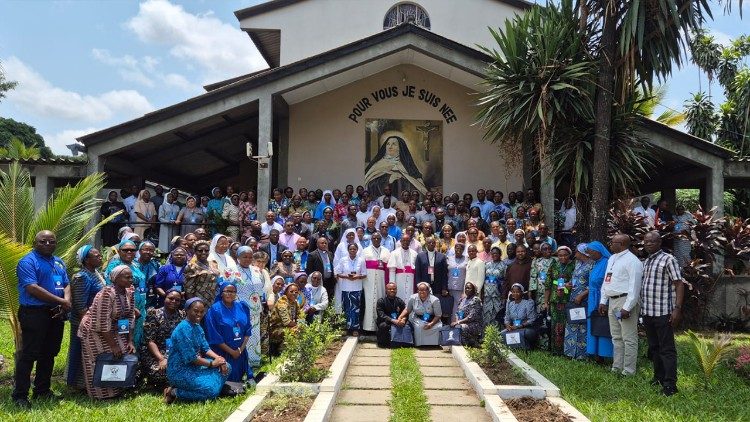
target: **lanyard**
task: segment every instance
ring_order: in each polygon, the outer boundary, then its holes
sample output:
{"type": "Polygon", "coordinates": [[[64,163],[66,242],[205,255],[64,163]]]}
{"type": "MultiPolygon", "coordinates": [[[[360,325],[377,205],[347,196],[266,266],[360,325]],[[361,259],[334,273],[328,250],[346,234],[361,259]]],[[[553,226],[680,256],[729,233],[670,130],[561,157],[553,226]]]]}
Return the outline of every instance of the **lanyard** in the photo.
{"type": "MultiPolygon", "coordinates": [[[[121,295],[116,292],[115,291],[116,298],[120,307],[121,311],[120,315],[120,319],[124,319],[129,317],[130,313],[131,313],[129,309],[128,302],[127,298],[125,298],[125,303],[123,303],[123,297],[126,295],[121,295]]],[[[127,295],[127,291],[126,289],[126,293],[127,295]]]]}

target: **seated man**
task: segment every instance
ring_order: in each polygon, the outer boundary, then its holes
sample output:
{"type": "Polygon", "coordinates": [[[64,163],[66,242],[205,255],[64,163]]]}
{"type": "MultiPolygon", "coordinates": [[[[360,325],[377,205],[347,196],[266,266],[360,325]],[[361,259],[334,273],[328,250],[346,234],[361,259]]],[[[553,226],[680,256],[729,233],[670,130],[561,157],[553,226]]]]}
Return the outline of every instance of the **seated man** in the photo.
{"type": "Polygon", "coordinates": [[[406,324],[406,319],[400,319],[399,316],[406,307],[405,303],[401,298],[397,296],[397,287],[395,283],[389,282],[386,286],[386,296],[378,299],[376,306],[377,312],[377,343],[379,347],[391,347],[391,325],[402,327],[406,324]]]}

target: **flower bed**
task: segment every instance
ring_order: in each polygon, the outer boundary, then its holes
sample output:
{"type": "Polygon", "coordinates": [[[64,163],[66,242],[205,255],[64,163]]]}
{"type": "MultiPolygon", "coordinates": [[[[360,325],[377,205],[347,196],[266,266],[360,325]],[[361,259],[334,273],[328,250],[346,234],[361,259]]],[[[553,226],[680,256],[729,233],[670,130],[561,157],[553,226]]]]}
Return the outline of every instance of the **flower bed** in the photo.
{"type": "Polygon", "coordinates": [[[313,398],[304,396],[291,396],[282,394],[270,393],[260,404],[256,412],[251,419],[252,422],[303,422],[313,404],[313,398]]]}
{"type": "Polygon", "coordinates": [[[573,420],[561,410],[558,406],[553,404],[549,401],[544,399],[537,399],[530,397],[521,397],[507,400],[506,399],[505,403],[519,422],[569,422],[573,420]]]}

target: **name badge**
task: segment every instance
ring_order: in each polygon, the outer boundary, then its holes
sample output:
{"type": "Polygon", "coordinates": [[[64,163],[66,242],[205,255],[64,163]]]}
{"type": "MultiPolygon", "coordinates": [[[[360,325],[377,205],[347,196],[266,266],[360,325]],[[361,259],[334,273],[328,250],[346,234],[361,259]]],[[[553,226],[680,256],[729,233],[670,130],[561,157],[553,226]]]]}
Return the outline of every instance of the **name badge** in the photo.
{"type": "Polygon", "coordinates": [[[118,319],[117,324],[118,330],[118,334],[129,334],[130,330],[130,323],[129,319],[118,319]]]}
{"type": "Polygon", "coordinates": [[[559,278],[557,281],[557,288],[559,289],[563,289],[565,285],[565,280],[563,278],[559,278]]]}
{"type": "Polygon", "coordinates": [[[457,278],[460,276],[460,269],[456,268],[455,267],[452,271],[452,277],[457,278]]]}
{"type": "Polygon", "coordinates": [[[52,277],[56,291],[60,291],[64,290],[63,281],[62,276],[60,275],[54,274],[52,277]]]}
{"type": "Polygon", "coordinates": [[[330,273],[332,270],[331,264],[329,263],[328,263],[324,265],[324,270],[326,273],[330,273]]]}
{"type": "Polygon", "coordinates": [[[464,312],[462,311],[457,311],[457,315],[458,319],[463,319],[464,317],[464,312]]]}
{"type": "Polygon", "coordinates": [[[384,262],[382,261],[378,261],[378,269],[384,269],[384,262]]]}
{"type": "Polygon", "coordinates": [[[520,319],[514,319],[514,325],[516,326],[520,326],[522,324],[522,320],[520,319]]]}
{"type": "Polygon", "coordinates": [[[396,319],[398,316],[398,314],[394,312],[395,313],[391,313],[391,317],[392,319],[396,319]]]}
{"type": "Polygon", "coordinates": [[[284,279],[286,284],[291,284],[293,281],[293,277],[285,277],[284,279]]]}
{"type": "Polygon", "coordinates": [[[298,295],[297,297],[297,301],[300,306],[303,304],[303,299],[302,295],[298,295]]]}
{"type": "Polygon", "coordinates": [[[168,354],[169,355],[172,348],[173,343],[171,338],[167,338],[166,341],[166,354],[168,358],[168,354]]]}
{"type": "Polygon", "coordinates": [[[434,273],[434,268],[433,266],[429,266],[428,269],[428,275],[433,275],[434,273]]]}
{"type": "Polygon", "coordinates": [[[238,326],[234,326],[233,329],[234,339],[235,341],[240,340],[241,340],[240,331],[240,327],[238,326]]]}
{"type": "Polygon", "coordinates": [[[612,272],[610,272],[606,274],[605,279],[604,278],[605,283],[609,283],[611,282],[612,272]]]}
{"type": "Polygon", "coordinates": [[[431,318],[431,314],[429,313],[424,313],[422,318],[425,322],[429,322],[431,318]]]}
{"type": "Polygon", "coordinates": [[[487,276],[486,278],[486,282],[489,284],[496,284],[497,282],[497,280],[495,276],[487,276]]]}
{"type": "Polygon", "coordinates": [[[183,290],[183,286],[175,284],[173,287],[174,290],[178,292],[182,292],[183,290]]]}

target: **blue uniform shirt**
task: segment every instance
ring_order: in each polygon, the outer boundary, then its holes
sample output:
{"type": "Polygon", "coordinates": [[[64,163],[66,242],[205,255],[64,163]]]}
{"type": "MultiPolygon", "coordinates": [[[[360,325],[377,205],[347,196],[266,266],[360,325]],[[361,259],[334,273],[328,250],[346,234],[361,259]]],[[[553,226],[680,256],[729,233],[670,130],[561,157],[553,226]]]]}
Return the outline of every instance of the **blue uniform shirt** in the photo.
{"type": "Polygon", "coordinates": [[[69,285],[69,280],[64,262],[58,257],[46,258],[34,250],[22,258],[19,262],[16,269],[18,280],[19,300],[20,306],[56,305],[56,304],[45,302],[38,299],[26,292],[26,286],[36,284],[54,295],[60,297],[64,297],[64,288],[69,285]]]}

